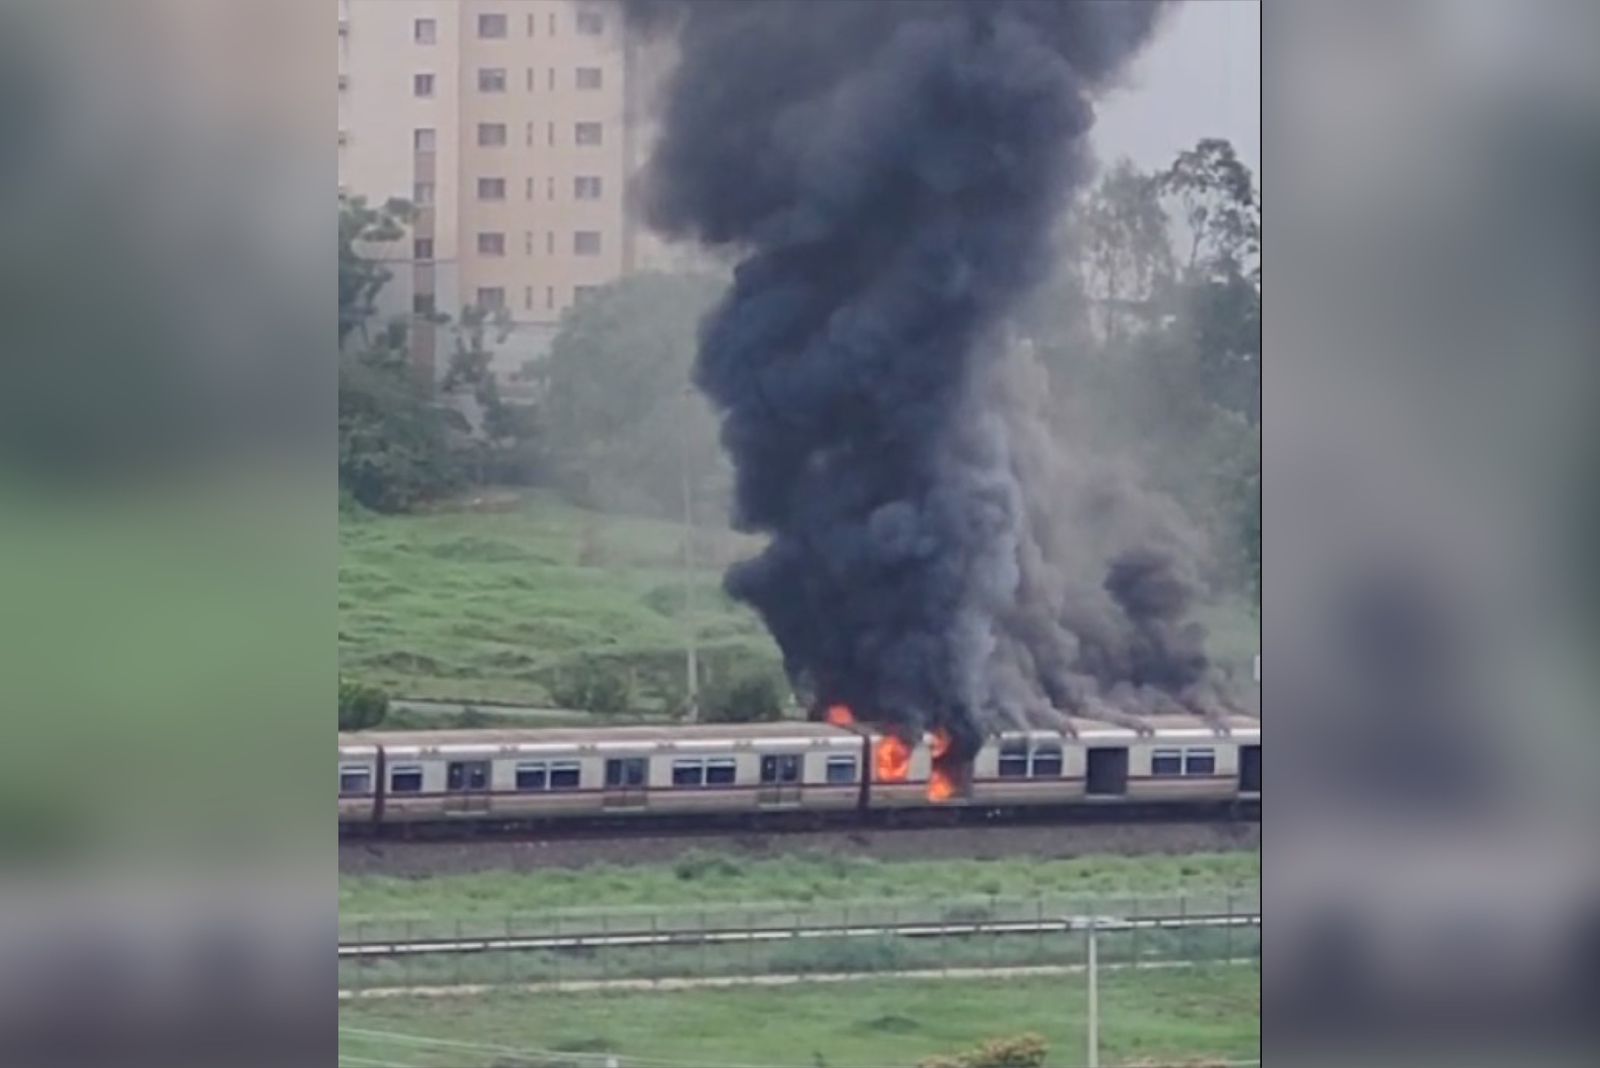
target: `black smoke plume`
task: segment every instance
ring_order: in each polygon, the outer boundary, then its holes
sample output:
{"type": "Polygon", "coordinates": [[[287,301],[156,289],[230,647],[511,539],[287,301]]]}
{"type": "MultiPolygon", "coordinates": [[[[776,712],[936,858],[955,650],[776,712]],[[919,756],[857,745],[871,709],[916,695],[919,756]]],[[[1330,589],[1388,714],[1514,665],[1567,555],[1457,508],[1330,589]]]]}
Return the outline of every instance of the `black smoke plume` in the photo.
{"type": "Polygon", "coordinates": [[[1056,455],[1013,378],[1016,348],[1002,337],[1006,314],[1050,270],[1052,220],[1091,171],[1084,138],[1093,120],[1091,102],[1151,34],[1161,4],[1046,0],[692,0],[631,5],[635,27],[674,33],[680,59],[663,92],[661,137],[642,184],[649,219],[659,231],[731,249],[742,257],[729,293],[703,326],[696,381],[722,413],[722,438],[736,466],[735,525],[771,535],[766,550],[728,573],[728,591],[757,608],[782,650],[791,678],[821,706],[845,702],[859,717],[916,729],[946,727],[964,748],[1002,724],[1063,721],[1060,713],[1109,714],[1201,707],[1209,671],[1195,630],[1184,625],[1192,581],[1160,523],[1103,537],[1141,510],[1056,455]],[[1075,531],[1095,529],[1103,535],[1075,545],[1075,531]]]}

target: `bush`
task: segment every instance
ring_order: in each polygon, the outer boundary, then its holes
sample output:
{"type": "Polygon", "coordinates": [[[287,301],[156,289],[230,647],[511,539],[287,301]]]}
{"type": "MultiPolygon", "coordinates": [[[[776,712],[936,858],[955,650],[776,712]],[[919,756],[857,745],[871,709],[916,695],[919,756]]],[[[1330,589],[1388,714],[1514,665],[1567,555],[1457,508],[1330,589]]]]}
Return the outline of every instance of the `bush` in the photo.
{"type": "Polygon", "coordinates": [[[776,721],[782,718],[785,690],[783,682],[771,671],[747,670],[719,679],[714,679],[700,692],[701,718],[707,722],[739,723],[776,721]]]}
{"type": "Polygon", "coordinates": [[[388,712],[389,698],[381,688],[341,679],[339,683],[339,704],[338,715],[339,731],[357,731],[373,728],[384,720],[388,712]]]}
{"type": "Polygon", "coordinates": [[[559,706],[605,716],[619,715],[629,710],[633,702],[633,681],[630,673],[623,666],[586,657],[557,670],[549,686],[552,699],[559,706]]]}
{"type": "Polygon", "coordinates": [[[985,1042],[976,1049],[952,1056],[936,1056],[919,1061],[919,1068],[1043,1068],[1048,1054],[1048,1047],[1043,1037],[1032,1033],[1012,1037],[993,1039],[985,1042]]]}

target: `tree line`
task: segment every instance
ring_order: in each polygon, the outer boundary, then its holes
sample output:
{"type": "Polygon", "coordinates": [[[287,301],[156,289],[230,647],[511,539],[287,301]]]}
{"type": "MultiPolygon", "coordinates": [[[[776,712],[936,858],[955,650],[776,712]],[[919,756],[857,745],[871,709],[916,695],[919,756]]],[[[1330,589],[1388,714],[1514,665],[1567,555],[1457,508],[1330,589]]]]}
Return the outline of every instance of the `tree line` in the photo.
{"type": "MultiPolygon", "coordinates": [[[[437,383],[418,380],[407,354],[414,316],[383,316],[379,296],[393,277],[386,252],[401,246],[414,211],[400,200],[377,206],[342,198],[339,222],[339,475],[342,498],[382,512],[405,512],[473,485],[537,485],[557,488],[575,502],[608,510],[679,517],[687,504],[707,519],[726,514],[731,474],[717,444],[715,418],[690,383],[698,323],[728,281],[716,272],[636,273],[601,288],[565,312],[547,357],[522,367],[517,401],[508,400],[490,358],[511,327],[507,314],[468,307],[455,320],[427,313],[449,347],[447,369],[437,383]]],[[[1253,176],[1226,140],[1205,139],[1154,174],[1118,162],[1074,205],[1061,222],[1059,268],[1017,323],[1051,373],[1057,431],[1133,455],[1159,488],[1181,502],[1212,539],[1217,563],[1214,584],[1260,599],[1261,198],[1253,176]]]]}

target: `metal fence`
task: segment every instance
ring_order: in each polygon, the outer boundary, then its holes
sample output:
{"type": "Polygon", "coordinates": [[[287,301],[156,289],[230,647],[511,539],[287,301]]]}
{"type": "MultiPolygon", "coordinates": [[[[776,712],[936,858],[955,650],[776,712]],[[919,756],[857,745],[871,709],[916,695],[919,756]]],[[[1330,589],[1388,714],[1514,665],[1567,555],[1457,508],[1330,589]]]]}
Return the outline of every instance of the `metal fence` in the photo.
{"type": "Polygon", "coordinates": [[[1090,924],[1094,925],[1099,961],[1105,967],[1168,967],[1186,964],[1259,960],[1259,894],[1255,890],[1157,897],[1061,897],[849,902],[823,906],[708,906],[704,908],[580,910],[449,920],[431,918],[344,918],[340,928],[340,988],[351,993],[401,988],[528,984],[556,988],[659,981],[704,982],[744,978],[1071,968],[1084,965],[1090,924]]]}

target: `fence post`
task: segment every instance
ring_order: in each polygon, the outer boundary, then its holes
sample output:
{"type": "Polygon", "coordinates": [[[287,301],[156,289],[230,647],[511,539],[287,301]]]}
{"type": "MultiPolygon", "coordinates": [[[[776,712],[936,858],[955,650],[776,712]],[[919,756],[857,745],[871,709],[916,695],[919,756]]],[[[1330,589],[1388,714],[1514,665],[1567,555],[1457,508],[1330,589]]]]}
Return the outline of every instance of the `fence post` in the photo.
{"type": "MultiPolygon", "coordinates": [[[[507,985],[511,985],[514,981],[514,967],[513,962],[518,952],[508,946],[505,956],[505,980],[507,985]]],[[[514,923],[512,914],[507,914],[505,920],[506,937],[508,941],[514,938],[514,923]]]]}
{"type": "Polygon", "coordinates": [[[1231,964],[1232,960],[1233,927],[1235,921],[1234,894],[1230,889],[1227,896],[1227,917],[1225,931],[1224,962],[1231,964]]]}
{"type": "Polygon", "coordinates": [[[1188,921],[1187,898],[1187,893],[1179,897],[1180,913],[1180,952],[1183,960],[1187,963],[1194,963],[1194,956],[1188,921]]]}
{"type": "MultiPolygon", "coordinates": [[[[404,985],[409,986],[415,985],[413,978],[413,955],[408,953],[403,956],[403,969],[404,985]]],[[[407,918],[405,926],[405,942],[414,942],[414,920],[407,918]]]]}

